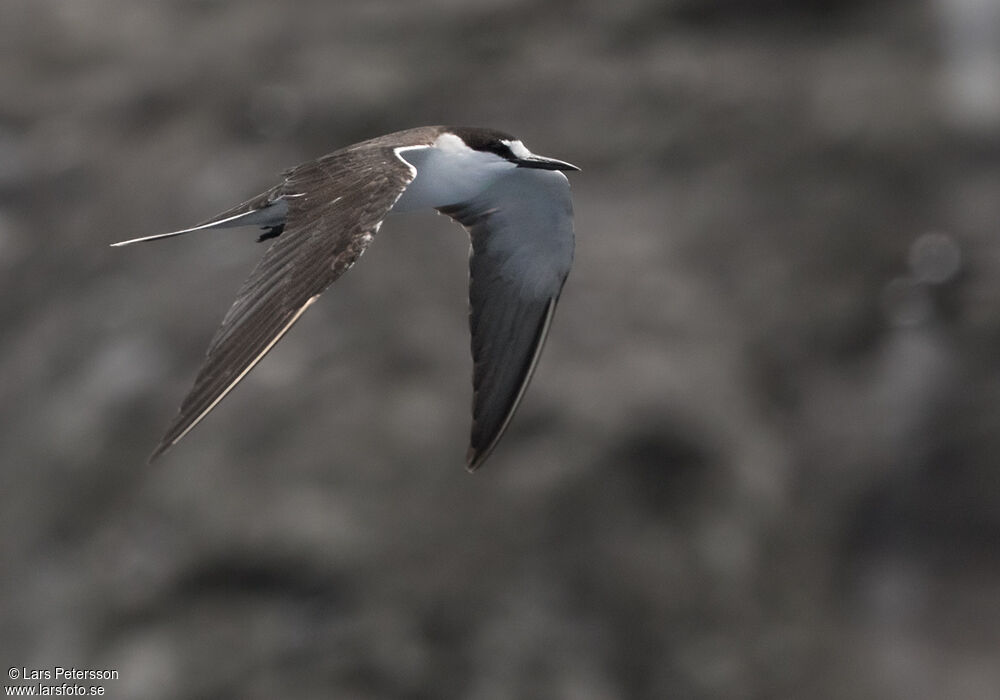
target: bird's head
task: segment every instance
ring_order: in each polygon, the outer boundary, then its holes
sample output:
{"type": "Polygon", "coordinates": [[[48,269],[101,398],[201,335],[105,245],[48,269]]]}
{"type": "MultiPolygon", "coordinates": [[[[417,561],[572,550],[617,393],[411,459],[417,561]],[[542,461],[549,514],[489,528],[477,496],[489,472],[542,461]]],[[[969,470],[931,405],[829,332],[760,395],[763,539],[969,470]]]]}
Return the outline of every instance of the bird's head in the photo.
{"type": "Polygon", "coordinates": [[[539,156],[530,152],[519,139],[509,134],[494,129],[471,127],[448,127],[446,132],[460,138],[465,145],[472,150],[494,154],[512,163],[517,167],[549,170],[580,171],[578,167],[561,160],[539,156]]]}

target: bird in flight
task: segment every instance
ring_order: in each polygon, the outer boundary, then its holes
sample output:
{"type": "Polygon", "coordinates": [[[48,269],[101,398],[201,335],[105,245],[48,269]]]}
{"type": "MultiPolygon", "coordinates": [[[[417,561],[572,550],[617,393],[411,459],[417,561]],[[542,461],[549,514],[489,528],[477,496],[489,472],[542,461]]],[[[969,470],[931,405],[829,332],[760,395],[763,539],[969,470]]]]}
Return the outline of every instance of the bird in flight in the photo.
{"type": "Polygon", "coordinates": [[[272,242],[244,284],[211,341],[195,382],[149,461],[155,460],[187,434],[254,368],[327,287],[356,262],[390,213],[434,208],[465,226],[470,236],[470,322],[473,362],[473,420],[466,464],[473,471],[489,456],[509,424],[535,369],[574,251],[573,215],[569,183],[562,171],[580,170],[567,162],[532,154],[518,138],[487,128],[431,126],[400,131],[351,145],[286,171],[280,184],[192,228],[118,242],[115,246],[158,240],[194,232],[254,225],[263,230],[257,240],[272,242]]]}

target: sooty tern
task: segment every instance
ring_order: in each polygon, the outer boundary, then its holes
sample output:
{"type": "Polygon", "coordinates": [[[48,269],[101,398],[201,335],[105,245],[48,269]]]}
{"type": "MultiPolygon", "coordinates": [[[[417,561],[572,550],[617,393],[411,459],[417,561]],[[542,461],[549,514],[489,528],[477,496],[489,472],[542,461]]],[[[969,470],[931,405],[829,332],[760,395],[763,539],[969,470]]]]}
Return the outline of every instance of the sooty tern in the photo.
{"type": "Polygon", "coordinates": [[[464,225],[470,236],[470,321],[474,370],[473,426],[466,459],[469,470],[477,469],[491,453],[508,425],[531,379],[573,256],[574,240],[570,186],[562,171],[579,169],[566,162],[534,155],[515,137],[493,129],[433,126],[405,130],[352,145],[286,171],[281,184],[192,228],[114,243],[118,246],[162,239],[198,231],[253,225],[264,229],[258,240],[274,240],[245,283],[212,340],[195,382],[150,460],[156,459],[197,425],[281,338],[320,294],[358,260],[389,213],[434,208],[464,225]]]}

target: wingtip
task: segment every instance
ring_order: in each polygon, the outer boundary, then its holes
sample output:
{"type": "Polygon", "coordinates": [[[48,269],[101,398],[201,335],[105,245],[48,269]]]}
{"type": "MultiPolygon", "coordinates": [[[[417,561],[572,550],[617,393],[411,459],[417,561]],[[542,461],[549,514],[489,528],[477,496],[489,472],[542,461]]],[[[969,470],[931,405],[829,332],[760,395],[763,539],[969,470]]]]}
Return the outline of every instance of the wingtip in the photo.
{"type": "Polygon", "coordinates": [[[466,470],[471,473],[476,472],[485,462],[492,453],[492,446],[484,450],[474,447],[471,444],[466,453],[466,470]]]}
{"type": "Polygon", "coordinates": [[[165,442],[158,445],[154,451],[150,455],[147,460],[147,464],[151,465],[155,462],[174,444],[165,442]]]}

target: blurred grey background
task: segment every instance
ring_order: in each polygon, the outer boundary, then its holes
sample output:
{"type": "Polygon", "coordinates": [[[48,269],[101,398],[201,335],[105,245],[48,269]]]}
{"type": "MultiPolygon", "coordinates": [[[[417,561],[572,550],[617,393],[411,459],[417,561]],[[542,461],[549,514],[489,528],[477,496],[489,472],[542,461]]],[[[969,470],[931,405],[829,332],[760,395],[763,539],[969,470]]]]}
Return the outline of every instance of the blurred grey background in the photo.
{"type": "Polygon", "coordinates": [[[6,666],[118,668],[107,695],[124,698],[819,698],[994,699],[1000,685],[1000,7],[993,0],[867,2],[843,0],[601,0],[255,1],[5,0],[0,8],[0,529],[0,657],[6,666]],[[471,395],[466,312],[466,234],[433,214],[390,220],[358,266],[336,284],[228,400],[158,464],[144,464],[192,380],[212,333],[261,251],[253,230],[235,230],[116,250],[109,242],[189,226],[269,186],[284,168],[372,135],[432,123],[489,125],[519,135],[534,151],[576,163],[577,257],[536,379],[507,436],[481,473],[463,471],[471,395]]]}

